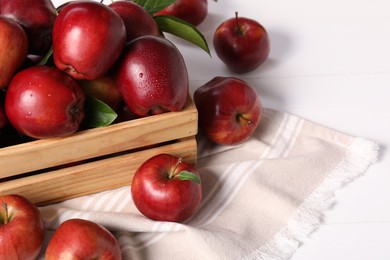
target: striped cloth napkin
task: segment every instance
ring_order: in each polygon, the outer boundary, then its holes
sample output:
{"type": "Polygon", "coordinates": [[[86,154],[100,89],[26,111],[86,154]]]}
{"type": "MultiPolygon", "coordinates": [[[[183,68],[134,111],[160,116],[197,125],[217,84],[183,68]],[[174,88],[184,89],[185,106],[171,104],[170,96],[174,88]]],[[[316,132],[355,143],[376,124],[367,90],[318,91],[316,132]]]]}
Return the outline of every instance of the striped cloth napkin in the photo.
{"type": "Polygon", "coordinates": [[[58,226],[64,221],[71,218],[81,218],[91,220],[103,225],[113,232],[118,239],[123,253],[123,259],[186,259],[206,260],[231,259],[288,259],[313,230],[321,225],[321,214],[332,206],[334,191],[364,173],[370,165],[376,161],[379,148],[376,143],[365,139],[344,134],[293,115],[269,109],[264,109],[264,114],[259,127],[250,140],[238,146],[223,146],[211,144],[199,133],[198,142],[198,158],[197,167],[202,177],[203,189],[203,201],[197,214],[184,224],[153,221],[141,215],[133,204],[129,187],[125,187],[69,200],[64,202],[40,208],[47,228],[46,244],[58,226]]]}

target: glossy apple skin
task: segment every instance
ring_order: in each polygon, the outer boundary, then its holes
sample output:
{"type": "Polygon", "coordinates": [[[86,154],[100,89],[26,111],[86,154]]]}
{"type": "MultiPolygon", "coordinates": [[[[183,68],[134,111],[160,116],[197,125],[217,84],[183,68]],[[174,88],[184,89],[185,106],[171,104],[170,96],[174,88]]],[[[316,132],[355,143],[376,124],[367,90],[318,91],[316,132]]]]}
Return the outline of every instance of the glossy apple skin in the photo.
{"type": "Polygon", "coordinates": [[[6,88],[12,78],[16,72],[23,64],[27,57],[28,49],[28,39],[26,34],[24,30],[21,26],[11,19],[6,17],[0,16],[0,88],[6,88]]]}
{"type": "Polygon", "coordinates": [[[254,89],[246,82],[238,78],[232,77],[216,77],[211,80],[197,89],[194,94],[194,101],[198,111],[200,128],[213,143],[228,145],[233,145],[241,143],[249,139],[259,124],[262,114],[262,108],[259,97],[254,89]]]}
{"type": "Polygon", "coordinates": [[[194,166],[184,161],[179,162],[179,158],[175,156],[167,154],[159,154],[145,161],[137,170],[133,177],[131,188],[131,192],[133,200],[136,206],[141,213],[152,220],[163,221],[183,222],[193,215],[194,215],[198,208],[202,199],[202,194],[201,185],[189,180],[179,180],[175,175],[184,170],[189,171],[195,174],[200,178],[199,174],[194,166]],[[169,177],[172,172],[173,178],[169,177]]]}
{"type": "Polygon", "coordinates": [[[213,41],[214,48],[218,57],[234,72],[240,74],[252,71],[264,63],[268,58],[270,51],[270,42],[268,34],[265,28],[255,20],[243,17],[242,17],[228,19],[218,26],[214,34],[213,41]]]}
{"type": "Polygon", "coordinates": [[[120,248],[117,240],[106,228],[99,224],[88,220],[80,219],[69,219],[61,224],[55,232],[53,236],[50,240],[45,253],[45,260],[57,260],[61,259],[76,260],[92,259],[107,260],[121,260],[122,258],[120,248]]]}
{"type": "Polygon", "coordinates": [[[0,3],[0,12],[1,14],[14,20],[20,24],[26,31],[29,41],[29,54],[44,55],[49,49],[51,45],[51,34],[53,25],[57,15],[56,10],[51,0],[2,0],[0,3]]]}
{"type": "Polygon", "coordinates": [[[161,34],[157,24],[151,15],[143,8],[139,5],[133,2],[129,1],[121,0],[123,1],[116,1],[109,4],[108,6],[116,12],[123,20],[126,28],[127,42],[129,42],[141,36],[148,35],[161,36],[161,34]]]}
{"type": "Polygon", "coordinates": [[[109,7],[96,1],[75,1],[67,4],[63,7],[56,20],[53,27],[53,57],[56,67],[64,71],[76,79],[84,79],[93,80],[105,75],[116,61],[122,52],[126,41],[126,30],[122,18],[109,7]]]}
{"type": "Polygon", "coordinates": [[[203,22],[206,17],[208,13],[208,0],[176,0],[174,3],[162,10],[156,13],[155,15],[168,15],[177,17],[192,24],[196,26],[203,22]]]}
{"type": "Polygon", "coordinates": [[[139,116],[144,116],[158,114],[169,111],[180,111],[185,105],[188,97],[189,89],[189,81],[187,69],[183,58],[180,52],[175,45],[165,38],[153,36],[142,36],[129,43],[126,48],[116,70],[116,82],[122,94],[124,101],[131,112],[139,116]]]}
{"type": "Polygon", "coordinates": [[[77,131],[80,124],[84,117],[84,109],[85,95],[81,88],[73,78],[53,67],[41,66],[33,66],[21,71],[15,75],[8,88],[5,100],[5,109],[8,120],[20,133],[38,139],[69,135],[77,131]]]}
{"type": "Polygon", "coordinates": [[[36,206],[24,197],[23,196],[12,194],[0,196],[0,259],[5,260],[21,259],[26,260],[33,260],[37,258],[43,245],[45,235],[43,221],[40,213],[36,206]],[[6,224],[6,217],[8,222],[6,224]]]}

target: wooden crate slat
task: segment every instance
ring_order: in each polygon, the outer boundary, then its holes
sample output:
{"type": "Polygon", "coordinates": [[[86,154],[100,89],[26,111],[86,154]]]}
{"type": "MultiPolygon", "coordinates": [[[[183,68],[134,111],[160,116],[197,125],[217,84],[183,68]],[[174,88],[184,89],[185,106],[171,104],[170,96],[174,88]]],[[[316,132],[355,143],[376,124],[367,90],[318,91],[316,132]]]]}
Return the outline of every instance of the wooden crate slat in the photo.
{"type": "Polygon", "coordinates": [[[126,154],[103,159],[41,174],[20,178],[0,183],[0,194],[7,194],[14,193],[22,195],[26,197],[34,203],[38,205],[45,205],[84,195],[111,189],[123,186],[130,185],[134,173],[139,166],[146,160],[154,155],[162,153],[168,153],[183,157],[183,159],[191,163],[196,163],[197,146],[195,137],[188,137],[177,142],[126,154]]]}

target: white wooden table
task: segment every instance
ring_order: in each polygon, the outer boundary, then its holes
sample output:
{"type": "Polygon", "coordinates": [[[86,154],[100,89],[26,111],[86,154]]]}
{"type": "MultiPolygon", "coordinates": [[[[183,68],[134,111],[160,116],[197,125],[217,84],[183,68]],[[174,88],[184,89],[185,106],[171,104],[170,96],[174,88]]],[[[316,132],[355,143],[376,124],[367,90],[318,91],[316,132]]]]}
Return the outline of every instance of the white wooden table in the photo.
{"type": "MultiPolygon", "coordinates": [[[[297,252],[291,260],[350,260],[381,260],[390,259],[390,156],[389,151],[390,135],[390,3],[386,0],[334,0],[322,1],[300,0],[291,1],[241,0],[220,0],[216,2],[209,0],[209,16],[199,27],[211,45],[212,59],[204,52],[178,39],[174,39],[184,56],[190,73],[192,91],[215,76],[232,75],[216,56],[211,44],[214,31],[219,23],[233,16],[236,10],[240,16],[256,19],[266,27],[271,39],[271,52],[269,60],[256,71],[240,76],[256,86],[264,106],[292,113],[321,124],[350,134],[378,141],[381,146],[380,161],[371,167],[366,175],[336,193],[336,203],[333,208],[325,213],[324,223],[297,252]]],[[[53,1],[57,5],[65,1],[53,1]]]]}

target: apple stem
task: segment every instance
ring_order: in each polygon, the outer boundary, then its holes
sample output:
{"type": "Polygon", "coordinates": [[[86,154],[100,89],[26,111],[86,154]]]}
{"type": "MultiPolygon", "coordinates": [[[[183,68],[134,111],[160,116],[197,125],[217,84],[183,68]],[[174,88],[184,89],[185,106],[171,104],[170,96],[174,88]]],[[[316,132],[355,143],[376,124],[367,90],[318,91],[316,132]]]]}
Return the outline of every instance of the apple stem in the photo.
{"type": "Polygon", "coordinates": [[[180,163],[181,164],[183,161],[184,160],[180,157],[177,162],[174,168],[170,173],[169,175],[169,179],[172,179],[176,174],[177,169],[180,163]]]}
{"type": "Polygon", "coordinates": [[[236,11],[235,13],[236,27],[238,34],[243,35],[244,33],[241,28],[239,22],[238,16],[238,12],[236,11]]]}
{"type": "Polygon", "coordinates": [[[242,114],[238,114],[236,118],[238,123],[241,125],[248,125],[252,124],[252,121],[243,115],[242,114]]]}
{"type": "Polygon", "coordinates": [[[9,220],[8,222],[8,208],[6,203],[4,201],[3,203],[3,207],[5,211],[5,214],[3,224],[8,224],[9,220]]]}

